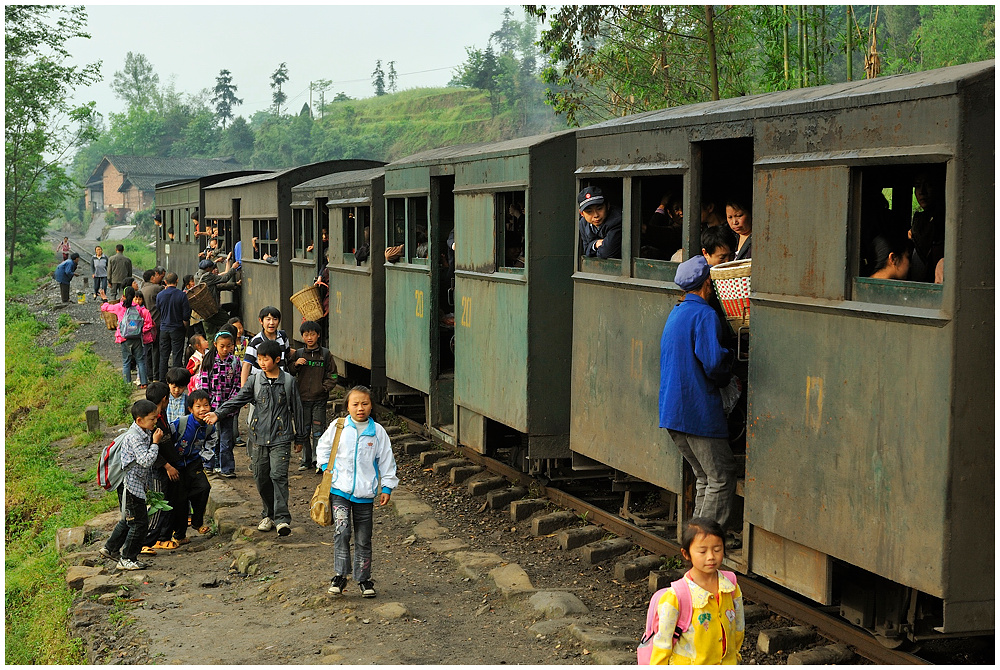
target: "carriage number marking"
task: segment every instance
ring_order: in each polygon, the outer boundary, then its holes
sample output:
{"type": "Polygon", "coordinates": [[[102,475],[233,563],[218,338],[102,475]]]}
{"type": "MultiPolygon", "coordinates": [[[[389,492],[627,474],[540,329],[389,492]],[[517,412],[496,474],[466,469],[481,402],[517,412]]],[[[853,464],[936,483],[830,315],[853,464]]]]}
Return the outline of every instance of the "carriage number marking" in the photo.
{"type": "Polygon", "coordinates": [[[424,292],[420,290],[415,290],[415,299],[416,303],[415,312],[417,318],[423,318],[424,314],[424,292]]]}
{"type": "Polygon", "coordinates": [[[472,296],[462,296],[462,309],[461,326],[469,328],[471,327],[471,312],[472,296]]]}
{"type": "Polygon", "coordinates": [[[342,297],[342,291],[336,291],[336,313],[339,314],[341,313],[342,297]]]}

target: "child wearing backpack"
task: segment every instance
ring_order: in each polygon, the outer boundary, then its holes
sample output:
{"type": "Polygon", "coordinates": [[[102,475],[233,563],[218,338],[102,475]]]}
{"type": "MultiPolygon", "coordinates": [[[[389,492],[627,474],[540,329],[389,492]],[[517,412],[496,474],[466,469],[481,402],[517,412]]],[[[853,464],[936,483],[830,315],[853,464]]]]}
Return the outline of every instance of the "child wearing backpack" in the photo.
{"type": "Polygon", "coordinates": [[[682,536],[682,557],[691,564],[691,568],[682,579],[653,594],[647,616],[647,631],[637,651],[640,664],[739,664],[745,628],[742,595],[733,572],[721,570],[725,549],[725,533],[716,520],[696,517],[688,521],[682,536]]]}
{"type": "Polygon", "coordinates": [[[115,342],[121,344],[123,364],[123,377],[126,384],[131,383],[131,368],[134,363],[138,371],[140,388],[145,388],[148,382],[148,378],[143,349],[143,335],[152,332],[154,325],[151,315],[145,307],[134,304],[135,288],[127,287],[124,293],[124,300],[120,303],[102,303],[101,311],[112,313],[118,317],[118,326],[115,331],[115,342]]]}
{"type": "Polygon", "coordinates": [[[199,334],[195,334],[189,340],[189,345],[185,353],[187,360],[186,368],[191,376],[187,390],[190,393],[201,388],[201,365],[204,355],[209,349],[209,345],[207,339],[203,336],[199,334]]]}
{"type": "Polygon", "coordinates": [[[218,438],[217,431],[205,419],[211,413],[210,396],[206,391],[198,389],[187,396],[188,414],[174,420],[171,425],[174,440],[179,454],[181,483],[185,497],[179,507],[174,507],[172,539],[179,544],[187,544],[191,541],[186,537],[188,505],[191,510],[191,526],[206,535],[211,528],[203,522],[211,487],[203,469],[203,456],[215,452],[218,438]]]}
{"type": "Polygon", "coordinates": [[[311,439],[307,438],[301,456],[299,471],[314,470],[318,471],[315,453],[315,445],[327,426],[326,413],[329,392],[334,388],[337,378],[337,366],[329,349],[320,346],[321,328],[316,321],[306,321],[299,328],[305,347],[296,351],[296,357],[289,365],[290,372],[295,376],[303,406],[304,420],[311,424],[311,439]]]}
{"type": "Polygon", "coordinates": [[[333,454],[330,500],[334,530],[334,574],[328,589],[330,594],[342,594],[352,571],[350,544],[353,524],[355,546],[353,575],[361,590],[362,597],[375,598],[376,593],[371,575],[372,567],[372,543],[374,502],[377,497],[379,506],[388,505],[392,491],[399,483],[389,437],[383,427],[371,418],[372,402],[370,390],[362,386],[356,386],[347,393],[346,400],[349,417],[343,424],[339,439],[335,445],[339,420],[331,424],[317,443],[316,456],[322,470],[326,470],[333,454]]]}
{"type": "Polygon", "coordinates": [[[266,532],[276,529],[280,537],[291,534],[291,518],[288,506],[289,487],[288,480],[288,469],[293,438],[295,443],[295,453],[300,453],[308,432],[308,425],[303,421],[302,403],[292,377],[278,367],[283,348],[276,342],[267,339],[256,349],[255,356],[261,372],[250,377],[234,397],[205,418],[211,424],[235,414],[246,404],[253,402],[255,409],[250,422],[251,461],[255,483],[263,504],[262,519],[258,527],[259,531],[266,532]]]}
{"type": "Polygon", "coordinates": [[[177,419],[187,414],[187,387],[190,381],[191,374],[183,367],[172,367],[167,370],[166,380],[169,389],[169,393],[167,411],[167,420],[172,423],[177,419]]]}
{"type": "Polygon", "coordinates": [[[124,480],[117,488],[120,502],[121,517],[108,539],[98,552],[107,559],[118,559],[117,568],[121,570],[137,570],[146,568],[146,564],[137,560],[147,531],[148,521],[146,497],[147,481],[151,468],[159,453],[159,443],[163,437],[163,431],[155,428],[158,412],[157,405],[147,400],[139,400],[132,405],[131,412],[134,420],[131,426],[114,441],[119,452],[121,469],[124,473],[124,480]]]}

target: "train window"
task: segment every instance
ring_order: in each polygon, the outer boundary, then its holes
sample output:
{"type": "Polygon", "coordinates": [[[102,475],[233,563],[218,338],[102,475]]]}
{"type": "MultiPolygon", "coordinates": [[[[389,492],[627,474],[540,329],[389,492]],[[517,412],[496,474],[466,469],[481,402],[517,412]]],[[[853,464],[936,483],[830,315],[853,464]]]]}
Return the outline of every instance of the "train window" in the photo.
{"type": "Polygon", "coordinates": [[[342,209],[343,245],[342,252],[345,258],[345,262],[352,262],[361,265],[368,263],[367,251],[370,243],[370,207],[350,207],[342,209]]]}
{"type": "Polygon", "coordinates": [[[342,253],[349,254],[354,254],[357,247],[357,220],[355,207],[348,207],[342,209],[343,246],[342,253]]]}
{"type": "Polygon", "coordinates": [[[387,216],[386,245],[387,249],[391,247],[403,246],[405,254],[406,236],[406,200],[403,198],[393,198],[387,200],[387,216]]]}
{"type": "Polygon", "coordinates": [[[944,194],[946,169],[944,164],[919,164],[863,167],[855,169],[852,176],[860,196],[860,206],[856,208],[858,249],[857,277],[935,283],[935,273],[944,256],[945,212],[944,194]]]}
{"type": "Polygon", "coordinates": [[[520,191],[496,193],[494,199],[494,204],[496,239],[496,267],[511,269],[521,269],[525,267],[525,234],[526,230],[525,201],[525,191],[520,191]]]}
{"type": "Polygon", "coordinates": [[[292,212],[293,258],[311,260],[315,259],[313,208],[293,208],[292,212]]]}
{"type": "Polygon", "coordinates": [[[233,250],[232,237],[232,224],[230,219],[212,219],[210,224],[218,240],[218,247],[223,254],[233,250]]]}
{"type": "Polygon", "coordinates": [[[423,264],[427,263],[429,247],[427,197],[422,197],[407,198],[407,227],[408,235],[412,241],[413,254],[408,256],[409,261],[423,264]]]}
{"type": "Polygon", "coordinates": [[[364,207],[359,207],[355,209],[357,228],[356,238],[358,242],[354,252],[359,265],[367,264],[368,260],[368,250],[370,249],[371,235],[370,221],[371,219],[371,208],[366,206],[364,207]],[[363,248],[365,252],[362,259],[357,259],[358,250],[363,248]]]}
{"type": "Polygon", "coordinates": [[[638,242],[636,257],[640,258],[669,261],[683,245],[682,229],[683,215],[683,177],[678,175],[644,177],[632,179],[632,240],[638,242]]]}
{"type": "Polygon", "coordinates": [[[175,238],[175,210],[171,209],[166,212],[167,221],[164,221],[168,241],[173,242],[175,238]]]}
{"type": "Polygon", "coordinates": [[[184,225],[184,229],[183,234],[185,242],[191,242],[191,226],[192,228],[191,212],[190,208],[185,208],[183,211],[184,225]]]}
{"type": "Polygon", "coordinates": [[[253,237],[252,241],[253,245],[253,259],[266,260],[270,258],[277,258],[278,253],[277,236],[277,219],[252,219],[252,225],[253,237]]]}
{"type": "MultiPolygon", "coordinates": [[[[580,238],[578,253],[582,256],[595,258],[595,263],[587,263],[588,268],[600,271],[604,264],[599,261],[608,260],[619,260],[621,256],[621,228],[624,179],[620,178],[584,179],[580,184],[580,191],[589,188],[599,189],[604,200],[605,213],[600,226],[612,225],[612,234],[607,238],[610,242],[608,247],[604,247],[604,238],[594,237],[591,224],[586,222],[578,207],[577,225],[580,238]],[[615,233],[614,222],[617,218],[617,232],[615,233]],[[579,225],[582,220],[585,225],[579,225]],[[583,233],[587,233],[586,239],[583,233]],[[604,251],[599,250],[603,247],[604,251]]],[[[604,268],[610,270],[615,268],[604,268]]]]}

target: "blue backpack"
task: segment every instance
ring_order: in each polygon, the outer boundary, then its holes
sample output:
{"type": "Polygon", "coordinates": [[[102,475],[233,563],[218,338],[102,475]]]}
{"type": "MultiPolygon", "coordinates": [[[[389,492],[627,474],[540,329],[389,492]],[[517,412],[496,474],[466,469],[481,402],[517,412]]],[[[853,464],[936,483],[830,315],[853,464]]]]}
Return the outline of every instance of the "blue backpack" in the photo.
{"type": "Polygon", "coordinates": [[[127,340],[141,338],[143,325],[143,319],[136,307],[128,307],[125,311],[118,325],[118,334],[123,338],[127,340]]]}

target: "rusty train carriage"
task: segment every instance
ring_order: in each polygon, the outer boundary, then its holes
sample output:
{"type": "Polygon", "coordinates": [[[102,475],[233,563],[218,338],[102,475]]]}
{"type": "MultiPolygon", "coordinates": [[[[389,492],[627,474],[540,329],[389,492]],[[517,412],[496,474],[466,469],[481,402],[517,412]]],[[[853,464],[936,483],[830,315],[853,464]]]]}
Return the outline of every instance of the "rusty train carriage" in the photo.
{"type": "MultiPolygon", "coordinates": [[[[296,290],[310,284],[318,271],[318,261],[296,256],[292,228],[291,187],[326,174],[376,167],[382,163],[366,160],[337,160],[321,162],[274,172],[230,179],[205,188],[205,219],[224,225],[239,226],[242,257],[242,312],[250,328],[254,330],[260,308],[271,305],[279,308],[283,316],[282,326],[294,340],[302,316],[292,308],[290,297],[296,290]],[[278,259],[276,263],[265,262],[268,255],[278,259]],[[297,272],[300,280],[298,285],[294,280],[297,272]],[[311,275],[304,283],[301,277],[311,275]],[[257,238],[256,249],[252,241],[257,238]]],[[[317,239],[314,230],[312,239],[317,239]]]]}
{"type": "MultiPolygon", "coordinates": [[[[155,199],[157,213],[161,216],[162,226],[157,230],[156,245],[157,262],[169,272],[176,272],[180,278],[197,270],[199,259],[198,254],[207,246],[207,236],[195,234],[205,230],[208,224],[203,217],[200,223],[200,229],[195,226],[191,216],[196,212],[205,213],[205,188],[220,182],[244,176],[262,174],[267,171],[235,171],[207,176],[196,179],[184,179],[156,184],[155,199]]],[[[229,251],[239,239],[239,230],[225,229],[220,232],[221,238],[229,251]]]]}
{"type": "Polygon", "coordinates": [[[643,114],[582,129],[578,134],[578,183],[601,185],[625,211],[622,260],[579,259],[574,276],[574,308],[571,447],[581,462],[597,461],[676,493],[683,491],[683,461],[657,420],[659,338],[667,315],[682,293],[672,281],[676,263],[641,257],[641,223],[665,188],[683,192],[685,258],[699,251],[701,197],[714,186],[753,190],[754,252],[743,550],[734,563],[825,604],[838,602],[845,617],[889,638],[926,633],[971,633],[994,629],[994,351],[994,65],[991,61],[921,73],[700,104],[643,114]],[[867,186],[893,203],[885,216],[906,226],[911,215],[912,181],[917,170],[937,168],[945,173],[946,228],[943,285],[859,278],[859,243],[867,186]],[[621,425],[630,426],[625,445],[621,425]]]}
{"type": "MultiPolygon", "coordinates": [[[[296,249],[308,248],[309,240],[316,240],[309,228],[309,221],[320,222],[318,230],[329,229],[329,347],[342,374],[352,379],[364,380],[380,395],[385,391],[385,277],[384,258],[385,238],[384,215],[384,167],[336,173],[305,182],[292,189],[293,225],[303,227],[302,241],[296,249]],[[355,254],[368,234],[369,258],[360,261],[355,254]],[[364,373],[347,365],[365,369],[364,373]]],[[[309,284],[317,273],[313,271],[310,277],[293,277],[293,286],[309,284]]]]}

